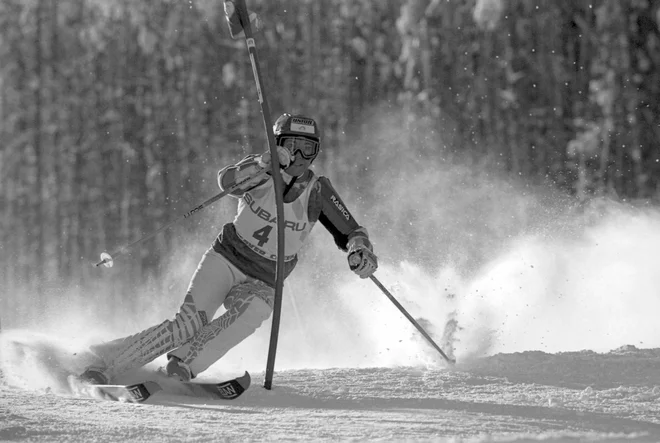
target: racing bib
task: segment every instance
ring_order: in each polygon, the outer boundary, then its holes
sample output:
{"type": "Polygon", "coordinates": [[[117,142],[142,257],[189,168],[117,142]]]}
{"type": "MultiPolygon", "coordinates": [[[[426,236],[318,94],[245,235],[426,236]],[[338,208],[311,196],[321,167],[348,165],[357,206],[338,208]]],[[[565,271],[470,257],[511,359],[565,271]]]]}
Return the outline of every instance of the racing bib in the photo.
{"type": "MultiPolygon", "coordinates": [[[[239,201],[237,213],[233,224],[240,239],[255,252],[267,259],[275,261],[277,257],[277,225],[275,191],[273,179],[245,193],[239,201]]],[[[313,226],[308,219],[308,201],[315,182],[318,178],[314,177],[300,196],[291,203],[284,203],[285,261],[293,260],[303,245],[313,226]]]]}

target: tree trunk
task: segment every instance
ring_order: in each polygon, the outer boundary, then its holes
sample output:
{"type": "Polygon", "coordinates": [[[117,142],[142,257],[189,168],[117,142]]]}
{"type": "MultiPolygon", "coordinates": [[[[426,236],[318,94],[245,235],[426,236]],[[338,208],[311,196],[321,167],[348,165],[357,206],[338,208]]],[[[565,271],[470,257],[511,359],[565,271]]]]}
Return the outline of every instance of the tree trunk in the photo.
{"type": "Polygon", "coordinates": [[[36,174],[32,200],[37,217],[32,227],[36,238],[31,246],[34,256],[32,271],[33,286],[40,301],[43,297],[44,257],[44,226],[47,221],[46,216],[43,187],[45,171],[45,161],[42,149],[42,120],[43,106],[42,97],[44,86],[44,59],[42,45],[44,0],[38,0],[36,8],[35,59],[35,68],[36,84],[34,92],[33,143],[36,166],[36,174]]]}

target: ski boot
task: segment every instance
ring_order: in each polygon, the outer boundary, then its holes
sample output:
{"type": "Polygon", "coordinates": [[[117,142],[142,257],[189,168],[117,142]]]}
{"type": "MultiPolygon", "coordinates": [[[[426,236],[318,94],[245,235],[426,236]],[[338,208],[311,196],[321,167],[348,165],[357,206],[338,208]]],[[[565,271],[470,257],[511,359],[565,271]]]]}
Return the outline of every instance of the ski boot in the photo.
{"type": "Polygon", "coordinates": [[[194,377],[189,366],[177,357],[172,355],[173,356],[169,356],[168,362],[165,369],[168,376],[179,380],[183,382],[190,382],[194,377]]]}
{"type": "Polygon", "coordinates": [[[103,372],[101,368],[90,366],[78,377],[83,383],[95,385],[102,385],[109,384],[109,380],[107,376],[103,372]]]}

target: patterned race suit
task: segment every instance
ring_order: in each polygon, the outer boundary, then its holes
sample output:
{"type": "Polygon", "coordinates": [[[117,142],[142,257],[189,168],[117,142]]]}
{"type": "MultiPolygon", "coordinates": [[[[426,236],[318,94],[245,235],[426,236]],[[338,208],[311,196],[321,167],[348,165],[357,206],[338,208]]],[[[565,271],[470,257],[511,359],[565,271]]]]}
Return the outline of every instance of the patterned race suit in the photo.
{"type": "MultiPolygon", "coordinates": [[[[231,194],[239,200],[237,214],[233,222],[225,224],[212,246],[204,255],[191,280],[184,302],[175,317],[135,335],[99,345],[92,349],[103,359],[104,375],[111,378],[130,369],[144,365],[165,353],[176,356],[190,366],[193,376],[205,370],[232,348],[250,335],[272,314],[276,266],[276,212],[274,183],[270,174],[254,182],[249,182],[231,194]],[[212,319],[222,305],[226,311],[216,319],[212,319]]],[[[328,230],[341,250],[347,251],[350,244],[361,244],[372,250],[366,229],[357,223],[326,177],[317,177],[312,170],[308,170],[298,178],[282,173],[286,185],[284,196],[285,254],[284,273],[287,278],[297,265],[297,255],[318,220],[328,230]]],[[[223,189],[234,182],[253,175],[258,169],[257,156],[252,155],[218,173],[218,185],[223,189]]]]}

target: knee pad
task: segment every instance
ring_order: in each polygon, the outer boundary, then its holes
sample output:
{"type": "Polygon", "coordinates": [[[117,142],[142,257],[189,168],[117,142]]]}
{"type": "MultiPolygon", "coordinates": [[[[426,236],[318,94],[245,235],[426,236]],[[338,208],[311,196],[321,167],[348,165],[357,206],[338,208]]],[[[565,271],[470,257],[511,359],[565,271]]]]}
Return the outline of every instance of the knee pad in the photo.
{"type": "Polygon", "coordinates": [[[274,289],[259,280],[250,280],[232,288],[225,299],[224,306],[228,311],[233,306],[239,307],[247,301],[251,302],[255,298],[259,299],[269,306],[270,310],[272,311],[274,304],[274,289]]]}
{"type": "Polygon", "coordinates": [[[225,317],[226,327],[235,322],[239,322],[243,324],[241,328],[245,330],[244,334],[251,334],[255,330],[271,315],[273,308],[274,290],[261,282],[254,280],[235,286],[230,292],[225,300],[224,305],[227,311],[223,317],[225,317]]]}
{"type": "Polygon", "coordinates": [[[232,298],[229,303],[226,303],[227,312],[231,317],[235,316],[235,320],[246,324],[254,331],[267,319],[269,318],[273,310],[271,306],[266,303],[262,298],[254,294],[232,298]]]}

